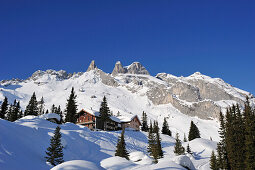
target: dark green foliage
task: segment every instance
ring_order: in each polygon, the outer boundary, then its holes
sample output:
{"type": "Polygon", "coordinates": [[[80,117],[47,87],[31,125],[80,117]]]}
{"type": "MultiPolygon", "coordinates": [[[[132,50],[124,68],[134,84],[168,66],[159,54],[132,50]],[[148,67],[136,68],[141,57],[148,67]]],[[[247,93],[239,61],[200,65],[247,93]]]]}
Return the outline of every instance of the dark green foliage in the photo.
{"type": "Polygon", "coordinates": [[[116,147],[115,156],[118,156],[126,158],[128,161],[129,159],[129,155],[126,149],[126,146],[124,136],[125,129],[122,129],[122,131],[121,135],[118,140],[117,146],[116,147]]]}
{"type": "Polygon", "coordinates": [[[44,108],[45,104],[43,96],[40,101],[38,103],[38,114],[40,115],[44,114],[44,108]]]}
{"type": "Polygon", "coordinates": [[[162,128],[162,134],[166,134],[167,135],[172,136],[172,134],[170,130],[169,131],[169,127],[166,119],[165,117],[164,120],[162,128]]]}
{"type": "Polygon", "coordinates": [[[251,108],[249,102],[248,97],[245,103],[244,113],[245,131],[245,152],[246,150],[245,157],[245,166],[247,170],[254,170],[255,168],[255,131],[255,114],[254,109],[251,108]]]}
{"type": "Polygon", "coordinates": [[[218,153],[217,158],[217,162],[218,168],[223,169],[248,169],[250,170],[255,169],[255,162],[254,164],[255,156],[255,117],[251,107],[250,107],[248,99],[246,100],[244,111],[242,115],[240,110],[239,105],[234,105],[227,109],[225,119],[221,112],[220,115],[220,131],[219,131],[221,139],[217,146],[217,151],[218,153]]]}
{"type": "Polygon", "coordinates": [[[179,140],[179,135],[177,132],[176,137],[176,141],[174,149],[174,153],[177,155],[184,155],[185,153],[185,149],[182,145],[180,138],[179,140]]]}
{"type": "Polygon", "coordinates": [[[8,101],[7,97],[5,97],[3,102],[1,106],[0,114],[0,118],[5,119],[6,113],[7,115],[8,105],[8,101]]]}
{"type": "Polygon", "coordinates": [[[7,120],[11,121],[12,122],[16,121],[19,117],[21,115],[19,115],[21,110],[20,109],[20,105],[18,101],[17,103],[15,98],[14,103],[14,104],[9,106],[9,107],[7,115],[7,120]]]}
{"type": "Polygon", "coordinates": [[[217,162],[216,157],[214,153],[214,152],[213,150],[210,158],[210,168],[213,170],[219,170],[218,165],[217,167],[217,162]]]}
{"type": "Polygon", "coordinates": [[[153,130],[155,134],[156,138],[156,143],[157,157],[159,158],[163,158],[163,153],[161,144],[161,140],[159,132],[158,122],[156,121],[155,120],[154,125],[153,129],[155,130],[153,130]]]}
{"type": "MultiPolygon", "coordinates": [[[[224,117],[221,111],[219,115],[220,126],[219,131],[219,135],[221,139],[220,141],[217,145],[217,153],[218,151],[217,159],[217,163],[219,168],[222,169],[228,169],[230,167],[227,154],[226,145],[226,138],[225,140],[226,133],[225,122],[224,117]]],[[[227,111],[228,113],[228,110],[227,111]]]]}
{"type": "Polygon", "coordinates": [[[103,126],[102,128],[101,126],[101,129],[106,130],[106,124],[108,120],[109,122],[110,118],[109,119],[110,115],[110,111],[108,106],[106,97],[104,95],[103,100],[101,103],[100,110],[99,109],[100,115],[99,115],[101,122],[102,120],[103,126]]]}
{"type": "Polygon", "coordinates": [[[27,106],[25,112],[24,111],[25,116],[29,115],[33,115],[37,116],[38,114],[38,105],[35,93],[34,91],[33,95],[32,95],[28,105],[27,106]]]}
{"type": "Polygon", "coordinates": [[[147,150],[151,157],[152,156],[154,160],[154,163],[157,163],[158,161],[158,159],[163,158],[163,153],[161,145],[161,139],[159,134],[159,130],[158,123],[156,122],[154,122],[154,126],[152,128],[152,123],[150,123],[150,126],[148,134],[148,146],[147,150]]]}
{"type": "Polygon", "coordinates": [[[192,120],[191,123],[189,133],[188,140],[190,141],[196,138],[200,138],[200,134],[199,130],[195,124],[194,124],[192,120]]]}
{"type": "Polygon", "coordinates": [[[77,115],[77,111],[76,98],[77,96],[75,95],[74,88],[72,88],[71,93],[67,101],[66,108],[66,117],[65,121],[67,122],[76,123],[77,115]]]}
{"type": "Polygon", "coordinates": [[[45,157],[47,161],[48,162],[52,165],[55,166],[63,162],[64,162],[63,157],[63,147],[61,143],[61,136],[60,129],[61,129],[58,125],[56,129],[55,128],[54,136],[51,138],[50,143],[50,147],[47,148],[46,155],[48,156],[45,156],[45,157]]]}
{"type": "Polygon", "coordinates": [[[141,130],[147,132],[149,128],[148,127],[147,119],[147,115],[143,110],[142,119],[142,125],[141,130]]]}
{"type": "Polygon", "coordinates": [[[186,153],[192,154],[192,152],[190,148],[189,143],[188,143],[186,151],[188,152],[186,153]]]}

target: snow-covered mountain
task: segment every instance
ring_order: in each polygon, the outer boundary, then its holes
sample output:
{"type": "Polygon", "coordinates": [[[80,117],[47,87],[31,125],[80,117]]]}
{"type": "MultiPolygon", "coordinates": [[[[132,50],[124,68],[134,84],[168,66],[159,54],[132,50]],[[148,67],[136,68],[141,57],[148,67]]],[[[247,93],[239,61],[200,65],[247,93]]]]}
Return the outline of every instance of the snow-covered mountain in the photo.
{"type": "Polygon", "coordinates": [[[120,61],[117,62],[111,74],[104,72],[96,66],[95,61],[92,61],[86,72],[82,72],[70,74],[62,70],[58,71],[52,70],[40,71],[36,71],[32,76],[25,80],[14,79],[12,80],[2,80],[0,83],[0,101],[2,101],[6,95],[11,103],[15,99],[19,99],[24,110],[33,92],[35,92],[38,100],[43,96],[46,103],[46,108],[50,109],[52,104],[59,105],[64,109],[65,108],[66,100],[73,86],[77,95],[78,109],[87,108],[92,108],[97,111],[104,95],[107,97],[110,110],[116,115],[118,111],[123,115],[136,114],[141,118],[142,112],[145,111],[150,119],[159,121],[160,126],[165,116],[173,132],[179,131],[181,135],[188,132],[190,120],[194,120],[198,126],[205,127],[205,129],[201,129],[202,135],[206,138],[212,137],[217,140],[217,129],[218,125],[216,119],[220,111],[224,111],[226,107],[234,103],[239,103],[242,105],[247,95],[251,99],[251,103],[255,104],[255,100],[252,94],[234,87],[218,78],[212,78],[197,72],[187,77],[177,77],[173,75],[165,73],[160,73],[155,76],[151,76],[144,66],[140,62],[135,62],[128,66],[122,66],[120,61]],[[181,119],[183,119],[183,124],[177,124],[181,119]]]}

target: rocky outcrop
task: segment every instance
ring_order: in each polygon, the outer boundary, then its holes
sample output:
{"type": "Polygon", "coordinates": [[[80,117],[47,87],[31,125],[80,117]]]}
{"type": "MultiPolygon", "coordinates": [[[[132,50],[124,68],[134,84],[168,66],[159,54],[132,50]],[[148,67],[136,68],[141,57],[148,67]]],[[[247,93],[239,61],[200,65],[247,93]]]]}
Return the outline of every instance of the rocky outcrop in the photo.
{"type": "Polygon", "coordinates": [[[144,66],[143,66],[138,62],[133,62],[132,64],[124,68],[128,69],[127,70],[127,73],[132,74],[142,74],[149,75],[149,73],[144,66]]]}
{"type": "Polygon", "coordinates": [[[86,72],[90,71],[91,70],[95,70],[97,67],[94,60],[92,60],[86,72]]]}
{"type": "Polygon", "coordinates": [[[117,75],[115,74],[123,73],[121,74],[127,73],[128,70],[122,66],[121,62],[119,61],[117,61],[114,68],[112,72],[112,75],[117,75]]]}
{"type": "Polygon", "coordinates": [[[50,69],[49,70],[43,71],[39,70],[33,73],[31,77],[28,78],[28,80],[32,80],[35,81],[40,78],[44,75],[46,74],[51,75],[55,75],[58,81],[59,80],[63,80],[68,78],[72,75],[70,73],[69,75],[66,71],[62,70],[58,71],[50,69]]]}

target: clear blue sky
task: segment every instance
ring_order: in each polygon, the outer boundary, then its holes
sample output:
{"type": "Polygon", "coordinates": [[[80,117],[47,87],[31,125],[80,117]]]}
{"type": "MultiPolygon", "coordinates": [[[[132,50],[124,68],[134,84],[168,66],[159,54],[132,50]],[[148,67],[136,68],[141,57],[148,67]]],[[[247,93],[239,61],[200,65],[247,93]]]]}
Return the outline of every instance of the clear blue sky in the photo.
{"type": "Polygon", "coordinates": [[[116,61],[120,60],[125,66],[134,61],[140,61],[153,76],[160,72],[166,72],[178,76],[187,76],[197,71],[212,77],[219,77],[232,85],[255,94],[255,0],[249,0],[198,0],[157,0],[153,1],[147,0],[104,0],[100,1],[96,0],[61,0],[57,1],[53,0],[15,0],[0,0],[0,79],[20,78],[25,79],[37,70],[53,69],[58,70],[63,69],[69,72],[86,71],[91,60],[95,59],[97,66],[106,72],[111,72],[116,61]]]}

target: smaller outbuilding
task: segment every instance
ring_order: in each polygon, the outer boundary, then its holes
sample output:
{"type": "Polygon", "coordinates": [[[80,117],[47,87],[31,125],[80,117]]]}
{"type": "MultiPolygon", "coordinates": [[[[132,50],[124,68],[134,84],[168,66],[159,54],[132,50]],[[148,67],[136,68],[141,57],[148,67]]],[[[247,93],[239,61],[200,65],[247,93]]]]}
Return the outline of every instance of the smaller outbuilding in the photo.
{"type": "Polygon", "coordinates": [[[41,118],[49,121],[54,123],[59,124],[61,123],[61,119],[60,115],[59,115],[55,113],[47,113],[49,114],[44,114],[39,116],[39,118],[41,118]]]}

